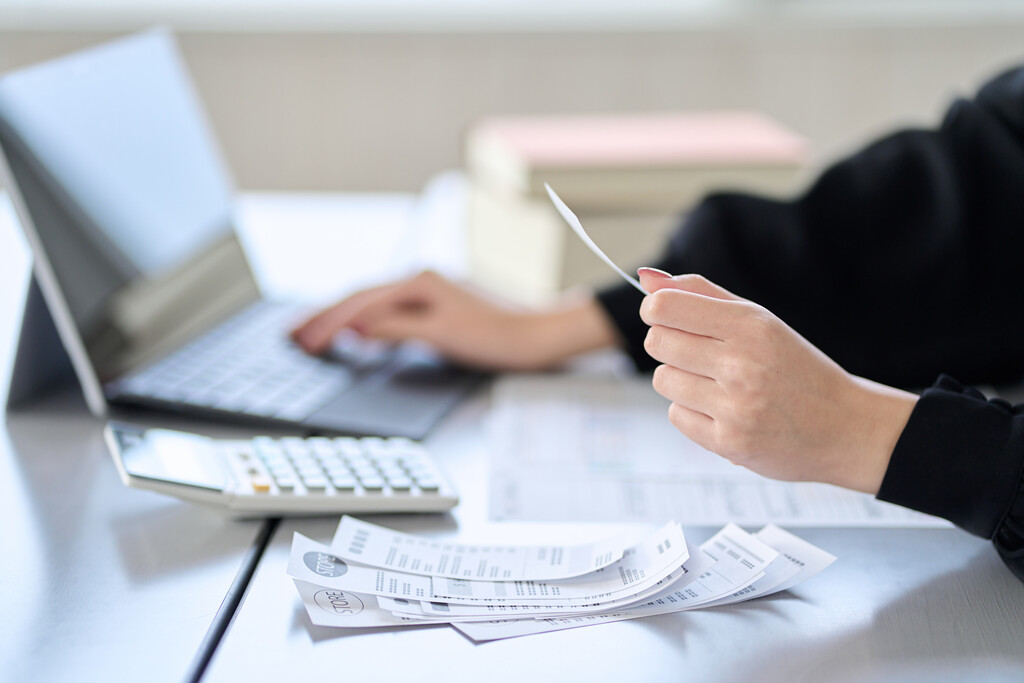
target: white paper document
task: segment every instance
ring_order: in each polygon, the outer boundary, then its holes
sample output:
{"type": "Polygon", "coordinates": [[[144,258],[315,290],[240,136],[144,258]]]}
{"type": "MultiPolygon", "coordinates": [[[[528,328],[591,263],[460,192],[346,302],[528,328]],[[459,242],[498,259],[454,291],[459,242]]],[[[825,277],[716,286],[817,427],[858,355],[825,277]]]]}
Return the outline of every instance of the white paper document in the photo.
{"type": "MultiPolygon", "coordinates": [[[[365,536],[364,548],[370,548],[372,535],[381,535],[385,546],[396,532],[352,520],[342,520],[332,545],[322,544],[295,533],[288,570],[313,625],[343,628],[402,627],[416,625],[451,624],[473,640],[484,641],[740,602],[787,588],[825,568],[834,558],[786,531],[770,525],[753,535],[730,523],[698,548],[688,547],[681,527],[672,521],[623,551],[620,560],[581,575],[560,579],[493,581],[408,573],[392,570],[395,554],[379,548],[359,558],[379,564],[373,566],[337,556],[337,546],[365,536]]],[[[408,534],[398,534],[404,544],[434,543],[408,534]]],[[[563,554],[583,546],[547,547],[563,554]]],[[[614,545],[610,540],[596,546],[614,545]]]]}
{"type": "Polygon", "coordinates": [[[539,580],[568,578],[601,569],[621,559],[626,548],[620,540],[574,546],[526,546],[468,545],[413,536],[344,516],[331,544],[332,553],[345,560],[415,574],[457,579],[490,580],[539,580]]]}
{"type": "Polygon", "coordinates": [[[781,482],[767,479],[702,449],[677,431],[667,419],[668,402],[653,391],[647,378],[579,375],[504,376],[494,384],[489,428],[491,461],[490,518],[499,521],[655,522],[672,518],[684,525],[719,526],[731,521],[743,525],[898,527],[946,527],[949,522],[876,500],[868,495],[824,484],[781,482]]]}

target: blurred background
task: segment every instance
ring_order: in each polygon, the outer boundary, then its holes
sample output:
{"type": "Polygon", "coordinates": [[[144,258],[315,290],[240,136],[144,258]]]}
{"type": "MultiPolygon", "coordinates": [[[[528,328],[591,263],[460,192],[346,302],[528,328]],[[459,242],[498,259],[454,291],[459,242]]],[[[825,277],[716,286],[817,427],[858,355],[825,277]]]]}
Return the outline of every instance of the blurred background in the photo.
{"type": "Polygon", "coordinates": [[[972,92],[986,77],[1024,59],[1024,3],[989,0],[877,1],[817,0],[381,0],[0,0],[0,72],[158,24],[174,29],[237,182],[243,190],[417,191],[437,172],[461,166],[465,132],[477,119],[491,115],[741,108],[761,111],[808,139],[812,169],[880,133],[901,125],[934,124],[951,98],[972,92]]]}

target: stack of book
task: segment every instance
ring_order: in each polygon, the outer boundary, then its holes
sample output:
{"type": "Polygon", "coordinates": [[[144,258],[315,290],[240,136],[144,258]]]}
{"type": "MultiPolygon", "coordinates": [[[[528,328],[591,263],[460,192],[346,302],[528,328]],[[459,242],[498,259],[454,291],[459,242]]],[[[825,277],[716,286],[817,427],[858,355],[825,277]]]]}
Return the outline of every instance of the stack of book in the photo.
{"type": "Polygon", "coordinates": [[[465,151],[467,174],[470,181],[469,250],[473,281],[508,298],[530,304],[542,303],[577,285],[599,286],[608,282],[609,270],[572,235],[555,211],[543,188],[548,182],[580,218],[586,230],[614,261],[627,268],[643,265],[656,255],[684,212],[709,191],[738,190],[777,195],[792,192],[804,166],[808,148],[804,139],[763,115],[741,111],[685,113],[492,118],[480,122],[468,132],[465,151]]]}

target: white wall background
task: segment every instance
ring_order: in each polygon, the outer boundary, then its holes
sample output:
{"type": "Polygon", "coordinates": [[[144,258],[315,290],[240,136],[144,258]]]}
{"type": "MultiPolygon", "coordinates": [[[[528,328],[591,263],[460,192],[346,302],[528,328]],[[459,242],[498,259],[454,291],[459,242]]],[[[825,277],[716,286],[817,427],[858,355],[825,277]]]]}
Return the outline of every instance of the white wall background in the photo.
{"type": "MultiPolygon", "coordinates": [[[[584,31],[524,29],[504,30],[492,25],[444,32],[444,27],[350,30],[340,22],[308,23],[272,30],[263,22],[256,28],[197,27],[181,22],[180,43],[240,186],[247,189],[414,190],[436,172],[460,165],[462,135],[476,118],[492,114],[554,112],[623,111],[749,107],[766,112],[809,137],[817,165],[896,125],[936,123],[950,97],[971,93],[988,75],[1024,59],[1024,17],[1013,13],[983,17],[952,15],[933,20],[918,15],[875,21],[814,18],[673,23],[661,30],[655,24],[619,30],[608,26],[584,31]]],[[[87,46],[127,32],[126,25],[88,30],[28,22],[5,22],[0,1],[0,71],[87,46]]]]}

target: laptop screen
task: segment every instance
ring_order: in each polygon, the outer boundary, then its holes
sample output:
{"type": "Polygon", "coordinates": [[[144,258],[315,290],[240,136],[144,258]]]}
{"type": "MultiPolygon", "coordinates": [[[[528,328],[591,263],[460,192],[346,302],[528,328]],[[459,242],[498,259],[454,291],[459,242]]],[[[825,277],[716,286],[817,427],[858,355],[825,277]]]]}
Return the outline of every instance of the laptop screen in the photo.
{"type": "MultiPolygon", "coordinates": [[[[172,37],[164,31],[151,31],[4,75],[0,80],[0,140],[69,310],[92,356],[105,354],[128,339],[143,340],[167,308],[182,308],[172,295],[154,295],[211,252],[227,253],[233,275],[249,277],[232,229],[232,185],[172,37]]],[[[172,290],[189,290],[176,281],[172,290]]],[[[219,270],[208,265],[203,272],[219,270]]],[[[164,322],[169,329],[180,324],[164,322]]]]}

